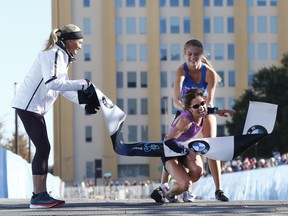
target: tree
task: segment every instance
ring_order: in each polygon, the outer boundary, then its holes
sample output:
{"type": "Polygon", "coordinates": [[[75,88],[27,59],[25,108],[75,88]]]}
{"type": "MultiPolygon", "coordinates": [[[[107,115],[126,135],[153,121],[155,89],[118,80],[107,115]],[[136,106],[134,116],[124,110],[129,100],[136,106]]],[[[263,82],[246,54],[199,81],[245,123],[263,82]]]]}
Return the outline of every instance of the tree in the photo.
{"type": "Polygon", "coordinates": [[[257,156],[266,158],[272,156],[273,149],[278,149],[281,153],[288,152],[288,132],[288,83],[288,54],[284,54],[279,67],[273,66],[269,68],[264,68],[254,75],[251,88],[245,91],[243,95],[237,100],[236,100],[233,108],[235,112],[231,122],[226,123],[227,128],[230,135],[242,134],[244,124],[248,109],[249,101],[258,101],[277,104],[278,108],[275,126],[273,132],[260,141],[258,145],[245,152],[240,156],[245,157],[253,157],[257,156]]]}

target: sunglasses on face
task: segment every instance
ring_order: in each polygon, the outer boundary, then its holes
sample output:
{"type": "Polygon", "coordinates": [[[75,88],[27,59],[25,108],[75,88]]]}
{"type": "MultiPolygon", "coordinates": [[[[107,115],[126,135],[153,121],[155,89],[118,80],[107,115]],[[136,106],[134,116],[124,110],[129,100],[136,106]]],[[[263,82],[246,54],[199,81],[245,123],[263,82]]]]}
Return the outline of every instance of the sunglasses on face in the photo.
{"type": "Polygon", "coordinates": [[[198,104],[193,105],[192,107],[193,109],[197,109],[201,106],[204,106],[206,103],[206,101],[203,101],[198,104]]]}

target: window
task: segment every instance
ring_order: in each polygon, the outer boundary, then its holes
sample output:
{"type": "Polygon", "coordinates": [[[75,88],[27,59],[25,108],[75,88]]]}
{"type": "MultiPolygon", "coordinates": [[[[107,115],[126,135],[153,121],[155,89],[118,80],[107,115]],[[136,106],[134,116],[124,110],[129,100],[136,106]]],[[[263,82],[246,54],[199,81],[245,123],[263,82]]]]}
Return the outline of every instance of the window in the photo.
{"type": "Polygon", "coordinates": [[[277,6],[277,0],[270,0],[270,6],[277,6]]]}
{"type": "Polygon", "coordinates": [[[170,7],[179,7],[179,0],[170,0],[170,7]]]}
{"type": "Polygon", "coordinates": [[[121,8],[122,6],[122,0],[115,0],[115,4],[116,8],[121,8]]]}
{"type": "Polygon", "coordinates": [[[257,6],[266,6],[266,0],[257,0],[257,6]]]}
{"type": "Polygon", "coordinates": [[[253,78],[254,72],[252,71],[248,71],[248,86],[251,87],[253,83],[253,78]]]}
{"type": "Polygon", "coordinates": [[[246,0],[247,4],[248,7],[252,7],[253,5],[253,0],[246,0]]]}
{"type": "Polygon", "coordinates": [[[219,6],[219,7],[223,6],[223,0],[214,0],[214,6],[219,6]]]}
{"type": "Polygon", "coordinates": [[[83,31],[84,35],[88,35],[91,34],[91,25],[90,18],[84,18],[83,21],[83,31]]]}
{"type": "Polygon", "coordinates": [[[149,169],[149,165],[147,164],[134,164],[130,165],[131,164],[127,165],[118,165],[118,177],[126,179],[127,177],[134,178],[144,177],[146,178],[150,176],[149,169]]]}
{"type": "Polygon", "coordinates": [[[255,51],[254,44],[252,43],[248,43],[248,59],[251,60],[255,60],[255,51]]]}
{"type": "Polygon", "coordinates": [[[147,31],[146,17],[140,17],[139,22],[139,33],[145,35],[147,31]]]}
{"type": "Polygon", "coordinates": [[[217,125],[217,136],[221,137],[219,136],[225,136],[225,125],[217,125]]]}
{"type": "Polygon", "coordinates": [[[141,88],[147,88],[148,84],[147,86],[147,72],[145,71],[141,71],[140,73],[140,77],[141,81],[140,79],[141,84],[141,88]]]}
{"type": "Polygon", "coordinates": [[[160,44],[160,60],[162,61],[166,61],[167,59],[167,46],[163,44],[160,44]]]}
{"type": "Polygon", "coordinates": [[[230,70],[229,72],[228,70],[228,86],[231,87],[235,87],[235,71],[234,70],[230,70]]]}
{"type": "Polygon", "coordinates": [[[216,43],[215,46],[215,60],[224,60],[224,44],[220,43],[216,43]]]}
{"type": "Polygon", "coordinates": [[[234,4],[234,0],[227,0],[227,6],[233,6],[234,4]]]}
{"type": "Polygon", "coordinates": [[[84,74],[84,79],[92,80],[92,76],[90,71],[85,71],[84,74]]]}
{"type": "Polygon", "coordinates": [[[161,96],[161,114],[163,115],[168,114],[168,97],[167,96],[163,96],[162,98],[161,96]]]}
{"type": "Polygon", "coordinates": [[[190,17],[184,17],[183,20],[183,33],[186,34],[190,34],[191,33],[190,24],[190,17]]]}
{"type": "Polygon", "coordinates": [[[271,60],[278,60],[278,44],[276,43],[272,43],[271,46],[271,60]]]}
{"type": "Polygon", "coordinates": [[[170,74],[171,85],[170,85],[173,89],[174,87],[174,83],[175,75],[175,71],[171,71],[170,74]]]}
{"type": "Polygon", "coordinates": [[[234,17],[228,17],[227,20],[227,32],[230,33],[234,33],[234,17]]]}
{"type": "Polygon", "coordinates": [[[183,7],[190,7],[190,0],[183,0],[183,7]]]}
{"type": "Polygon", "coordinates": [[[217,71],[218,74],[221,78],[221,82],[219,82],[217,86],[220,87],[224,87],[225,85],[224,72],[225,71],[217,71]]]}
{"type": "Polygon", "coordinates": [[[209,7],[210,5],[210,0],[203,0],[203,6],[205,7],[209,7]]]}
{"type": "Polygon", "coordinates": [[[124,110],[124,100],[121,98],[117,98],[117,99],[116,103],[118,107],[122,110],[124,110]]]}
{"type": "Polygon", "coordinates": [[[86,161],[86,176],[84,177],[89,178],[94,178],[94,163],[90,161],[86,161]]]}
{"type": "Polygon", "coordinates": [[[278,21],[277,16],[271,16],[270,19],[270,32],[273,33],[278,33],[278,21]]]}
{"type": "Polygon", "coordinates": [[[126,7],[135,7],[135,0],[126,0],[126,7]]]}
{"type": "Polygon", "coordinates": [[[145,126],[141,126],[141,140],[146,141],[148,141],[148,126],[147,125],[145,126]]]}
{"type": "Polygon", "coordinates": [[[131,99],[128,99],[128,114],[131,115],[136,115],[137,113],[137,102],[135,98],[131,99]]]}
{"type": "Polygon", "coordinates": [[[139,7],[146,7],[146,0],[139,0],[139,7]]]}
{"type": "Polygon", "coordinates": [[[116,35],[122,35],[123,31],[123,24],[122,17],[116,17],[115,24],[115,31],[116,35]]]}
{"type": "Polygon", "coordinates": [[[174,105],[173,100],[173,98],[171,98],[171,113],[172,115],[176,114],[177,110],[174,105]]]}
{"type": "Polygon", "coordinates": [[[214,33],[222,33],[224,32],[223,17],[214,17],[214,33]]]}
{"type": "Polygon", "coordinates": [[[136,34],[136,19],[133,17],[127,17],[126,20],[126,34],[128,35],[132,35],[136,34]]]}
{"type": "Polygon", "coordinates": [[[167,32],[167,31],[166,28],[167,30],[166,18],[164,17],[160,17],[160,34],[166,34],[167,32]]]}
{"type": "Polygon", "coordinates": [[[91,46],[89,45],[84,45],[84,50],[83,48],[84,54],[84,61],[91,61],[91,46]]]}
{"type": "Polygon", "coordinates": [[[137,126],[135,125],[129,125],[128,128],[128,141],[130,142],[134,142],[138,141],[137,136],[137,126]]]}
{"type": "Polygon", "coordinates": [[[258,16],[257,19],[257,29],[258,33],[267,33],[267,17],[265,16],[258,16]]]}
{"type": "Polygon", "coordinates": [[[170,20],[170,30],[171,34],[176,34],[180,33],[180,25],[179,18],[177,17],[171,17],[170,20]]]}
{"type": "Polygon", "coordinates": [[[161,83],[160,84],[161,88],[167,88],[167,72],[165,71],[161,71],[160,74],[160,81],[161,83]]]}
{"type": "Polygon", "coordinates": [[[90,0],[83,0],[83,6],[86,7],[90,7],[90,0]]]}
{"type": "Polygon", "coordinates": [[[234,60],[235,54],[234,53],[235,49],[234,48],[234,44],[228,44],[228,60],[234,60]]]}
{"type": "Polygon", "coordinates": [[[248,16],[247,21],[248,22],[247,25],[247,32],[250,33],[254,33],[254,17],[252,16],[248,16]]]}
{"type": "Polygon", "coordinates": [[[123,88],[123,81],[124,83],[123,78],[123,72],[121,72],[117,71],[116,74],[116,87],[119,88],[123,88]]]}
{"type": "Polygon", "coordinates": [[[267,44],[265,43],[259,43],[258,46],[258,60],[262,61],[267,60],[268,60],[267,51],[268,51],[267,48],[267,44]]]}
{"type": "Polygon", "coordinates": [[[141,44],[140,47],[140,52],[139,57],[140,55],[140,61],[147,61],[147,45],[145,44],[141,44]]]}
{"type": "Polygon", "coordinates": [[[235,104],[235,98],[233,97],[229,97],[228,100],[228,109],[234,110],[233,109],[233,108],[235,104]]]}
{"type": "Polygon", "coordinates": [[[130,61],[136,61],[136,56],[137,58],[136,51],[136,45],[132,44],[128,44],[127,47],[127,59],[125,60],[130,61]]]}
{"type": "Polygon", "coordinates": [[[215,106],[219,108],[220,109],[224,109],[225,107],[225,98],[223,97],[216,97],[215,100],[215,106]]]}
{"type": "Polygon", "coordinates": [[[127,81],[128,79],[127,87],[130,88],[136,88],[136,72],[128,72],[127,75],[127,81]]]}
{"type": "Polygon", "coordinates": [[[211,44],[209,43],[204,43],[204,49],[205,47],[204,51],[205,57],[208,59],[206,60],[211,60],[211,44]]]}
{"type": "Polygon", "coordinates": [[[159,0],[159,6],[161,7],[165,7],[166,5],[166,0],[159,0]]]}
{"type": "Polygon", "coordinates": [[[210,33],[211,24],[210,23],[210,17],[204,17],[204,24],[203,22],[204,28],[204,33],[210,33]]]}
{"type": "Polygon", "coordinates": [[[171,61],[179,61],[180,59],[180,45],[178,44],[171,44],[171,61]]]}
{"type": "Polygon", "coordinates": [[[123,48],[122,44],[116,44],[116,54],[115,52],[116,57],[116,61],[118,62],[123,61],[123,48]]]}
{"type": "Polygon", "coordinates": [[[148,113],[148,99],[146,98],[141,98],[141,115],[147,115],[148,113]]]}
{"type": "Polygon", "coordinates": [[[92,142],[92,127],[90,126],[85,126],[85,141],[88,142],[92,142]]]}

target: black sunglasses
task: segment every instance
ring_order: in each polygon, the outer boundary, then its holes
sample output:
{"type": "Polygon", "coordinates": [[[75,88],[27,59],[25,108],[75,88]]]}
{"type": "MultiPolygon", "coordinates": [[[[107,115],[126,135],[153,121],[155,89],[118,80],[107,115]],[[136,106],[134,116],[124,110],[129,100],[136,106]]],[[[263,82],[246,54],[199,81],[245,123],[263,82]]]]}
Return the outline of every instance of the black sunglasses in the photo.
{"type": "Polygon", "coordinates": [[[196,104],[192,106],[193,109],[197,109],[201,106],[204,106],[206,103],[206,101],[202,101],[202,102],[199,103],[201,104],[196,104]]]}

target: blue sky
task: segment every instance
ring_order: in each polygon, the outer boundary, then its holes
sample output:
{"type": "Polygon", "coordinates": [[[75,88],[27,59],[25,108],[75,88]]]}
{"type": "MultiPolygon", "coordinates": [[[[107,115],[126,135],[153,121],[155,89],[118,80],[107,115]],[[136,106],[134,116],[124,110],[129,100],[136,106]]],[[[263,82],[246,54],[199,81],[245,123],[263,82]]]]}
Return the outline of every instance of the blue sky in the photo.
{"type": "MultiPolygon", "coordinates": [[[[0,96],[1,100],[0,111],[0,121],[4,124],[4,128],[3,132],[5,137],[11,138],[15,130],[15,123],[14,110],[10,106],[10,102],[14,94],[14,83],[17,82],[19,86],[34,60],[43,47],[52,29],[51,12],[51,0],[14,0],[10,1],[4,0],[0,0],[0,7],[1,39],[1,47],[0,58],[1,63],[0,96]]],[[[48,127],[49,138],[51,143],[53,142],[53,129],[52,124],[53,110],[51,109],[46,115],[46,119],[48,127]]],[[[26,133],[19,119],[19,133],[26,133]]],[[[53,163],[53,151],[52,151],[50,164],[53,163]]]]}

